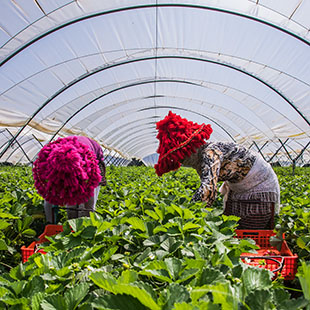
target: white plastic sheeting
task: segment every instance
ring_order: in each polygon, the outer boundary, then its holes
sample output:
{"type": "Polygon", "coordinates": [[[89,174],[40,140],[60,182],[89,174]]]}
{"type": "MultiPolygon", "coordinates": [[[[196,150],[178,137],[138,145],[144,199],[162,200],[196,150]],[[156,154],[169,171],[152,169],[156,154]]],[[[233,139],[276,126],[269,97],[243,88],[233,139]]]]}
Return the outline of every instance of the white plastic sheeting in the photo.
{"type": "Polygon", "coordinates": [[[33,0],[2,0],[0,6],[0,151],[1,161],[20,163],[32,161],[42,146],[52,139],[73,134],[85,135],[93,138],[116,156],[144,159],[146,163],[153,164],[158,142],[156,138],[156,122],[164,117],[170,110],[192,121],[210,123],[214,130],[211,140],[235,141],[261,151],[267,160],[293,160],[303,151],[302,159],[309,162],[310,120],[310,0],[239,0],[197,1],[75,0],[33,0]]]}

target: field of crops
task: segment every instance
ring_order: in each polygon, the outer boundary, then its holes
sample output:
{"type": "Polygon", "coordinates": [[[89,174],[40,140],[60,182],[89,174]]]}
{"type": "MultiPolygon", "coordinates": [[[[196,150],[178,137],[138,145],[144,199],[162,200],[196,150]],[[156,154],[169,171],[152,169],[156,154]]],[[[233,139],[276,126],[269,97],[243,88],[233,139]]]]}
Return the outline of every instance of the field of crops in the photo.
{"type": "Polygon", "coordinates": [[[158,178],[151,167],[107,167],[107,186],[101,189],[97,210],[91,217],[67,221],[65,212],[61,210],[59,223],[63,225],[65,231],[53,237],[44,246],[45,254],[35,253],[25,264],[21,263],[21,246],[30,244],[44,231],[45,223],[42,198],[35,192],[30,167],[0,167],[0,309],[70,310],[77,309],[116,309],[133,310],[152,309],[175,310],[223,309],[280,310],[310,309],[310,168],[299,168],[293,177],[290,168],[274,168],[280,180],[282,206],[280,216],[275,219],[284,232],[290,249],[299,256],[297,277],[291,281],[285,281],[280,277],[274,279],[271,272],[263,268],[251,267],[240,260],[240,253],[252,251],[256,248],[252,240],[238,240],[235,236],[238,218],[223,216],[221,196],[217,200],[212,209],[206,209],[203,203],[192,203],[191,198],[199,183],[199,178],[193,170],[182,168],[158,178]]]}

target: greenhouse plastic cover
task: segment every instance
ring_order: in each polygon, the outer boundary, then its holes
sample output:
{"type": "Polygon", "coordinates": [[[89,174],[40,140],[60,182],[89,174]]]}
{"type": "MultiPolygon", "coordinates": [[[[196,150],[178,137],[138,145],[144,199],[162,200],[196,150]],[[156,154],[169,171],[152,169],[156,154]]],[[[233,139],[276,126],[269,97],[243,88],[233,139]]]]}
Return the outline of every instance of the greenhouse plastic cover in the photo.
{"type": "Polygon", "coordinates": [[[310,0],[237,0],[199,1],[75,0],[2,0],[0,14],[0,59],[1,63],[0,88],[0,162],[27,163],[32,161],[44,144],[57,138],[72,135],[83,135],[93,138],[104,147],[105,153],[129,160],[133,158],[141,159],[145,164],[154,164],[158,145],[156,125],[170,110],[192,121],[211,124],[213,128],[212,141],[232,141],[243,144],[262,153],[266,159],[274,161],[280,158],[309,160],[310,112],[309,94],[310,90],[310,0]]]}

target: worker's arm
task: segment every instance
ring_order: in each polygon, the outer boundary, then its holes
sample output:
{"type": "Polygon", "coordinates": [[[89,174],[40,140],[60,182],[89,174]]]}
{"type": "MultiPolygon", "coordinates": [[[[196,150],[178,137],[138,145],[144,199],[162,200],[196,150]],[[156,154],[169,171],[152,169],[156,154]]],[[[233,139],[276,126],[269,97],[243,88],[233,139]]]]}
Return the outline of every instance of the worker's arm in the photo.
{"type": "Polygon", "coordinates": [[[207,148],[202,151],[201,170],[201,174],[200,178],[202,183],[195,193],[192,200],[195,201],[206,201],[208,208],[212,205],[217,195],[217,186],[221,164],[221,157],[222,153],[217,149],[209,149],[207,148]]]}
{"type": "Polygon", "coordinates": [[[50,203],[45,200],[44,201],[44,210],[46,218],[46,221],[52,224],[54,224],[53,208],[53,204],[50,203]]]}
{"type": "Polygon", "coordinates": [[[102,178],[99,184],[99,185],[104,186],[106,186],[106,167],[104,161],[102,160],[103,161],[99,161],[99,165],[100,173],[102,178]]]}

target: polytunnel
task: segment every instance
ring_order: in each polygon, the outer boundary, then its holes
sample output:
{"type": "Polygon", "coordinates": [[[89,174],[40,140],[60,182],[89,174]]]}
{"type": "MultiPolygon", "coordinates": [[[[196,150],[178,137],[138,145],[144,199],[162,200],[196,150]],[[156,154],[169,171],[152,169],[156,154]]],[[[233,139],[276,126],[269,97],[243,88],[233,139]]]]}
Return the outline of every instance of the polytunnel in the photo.
{"type": "Polygon", "coordinates": [[[152,166],[157,160],[156,122],[164,118],[170,110],[194,122],[211,124],[213,130],[211,141],[234,141],[260,152],[270,163],[284,165],[291,164],[306,165],[310,163],[310,30],[310,0],[196,0],[179,1],[143,0],[52,0],[2,0],[0,14],[1,74],[0,79],[0,162],[31,164],[43,145],[60,137],[71,135],[84,135],[92,138],[103,146],[108,164],[126,165],[134,159],[152,166]]]}

